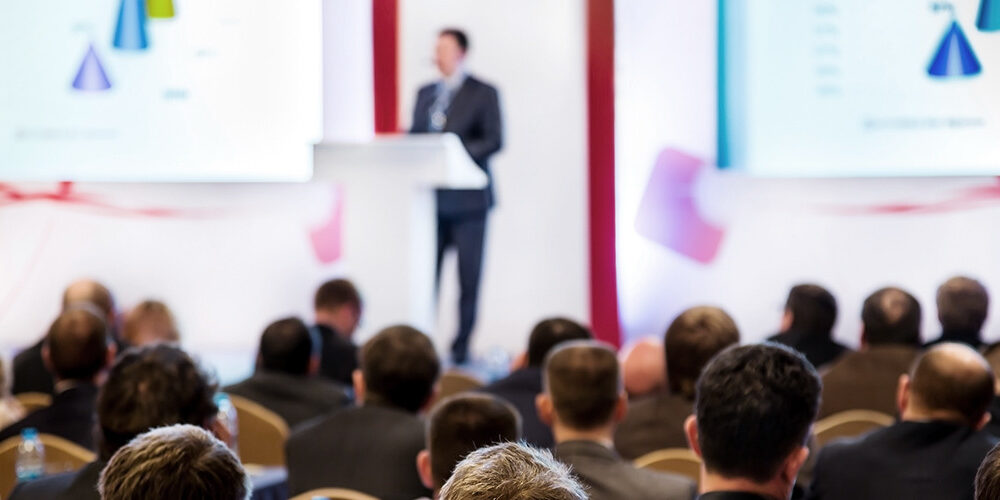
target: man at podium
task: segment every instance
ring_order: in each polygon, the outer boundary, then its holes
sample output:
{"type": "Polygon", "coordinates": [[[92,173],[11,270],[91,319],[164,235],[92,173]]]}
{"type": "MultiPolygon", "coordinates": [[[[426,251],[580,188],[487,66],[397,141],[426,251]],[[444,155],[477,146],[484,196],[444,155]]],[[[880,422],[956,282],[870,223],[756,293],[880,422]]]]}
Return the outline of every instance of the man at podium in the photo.
{"type": "Polygon", "coordinates": [[[475,78],[465,71],[463,64],[469,44],[466,34],[458,29],[444,29],[438,35],[434,59],[442,77],[438,80],[419,89],[414,109],[411,133],[437,133],[452,132],[458,136],[472,159],[487,175],[489,181],[486,188],[469,190],[443,189],[437,192],[438,243],[437,254],[437,272],[439,278],[444,254],[452,247],[457,251],[460,288],[459,329],[451,347],[452,360],[458,365],[467,361],[470,336],[475,324],[482,264],[487,215],[495,200],[488,162],[490,157],[502,148],[502,131],[498,92],[494,87],[475,78]]]}

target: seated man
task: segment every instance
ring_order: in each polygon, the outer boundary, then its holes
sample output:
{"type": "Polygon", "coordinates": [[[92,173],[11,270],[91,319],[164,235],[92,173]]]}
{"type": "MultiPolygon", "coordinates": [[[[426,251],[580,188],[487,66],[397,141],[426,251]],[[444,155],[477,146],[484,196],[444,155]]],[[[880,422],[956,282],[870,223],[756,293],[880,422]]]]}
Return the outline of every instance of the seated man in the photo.
{"type": "Polygon", "coordinates": [[[35,428],[38,432],[57,435],[89,449],[93,449],[94,406],[98,390],[97,383],[102,372],[114,359],[115,349],[108,336],[105,321],[92,307],[79,304],[71,307],[57,318],[51,327],[42,350],[42,356],[55,381],[55,395],[50,406],[37,410],[0,431],[0,441],[18,435],[25,428],[35,428]]]}
{"type": "Polygon", "coordinates": [[[315,329],[319,335],[322,346],[321,355],[320,375],[346,386],[352,385],[352,374],[358,367],[357,347],[351,339],[361,319],[362,303],[360,295],[354,284],[345,279],[334,279],[323,283],[317,290],[314,297],[315,329]]]}
{"type": "Polygon", "coordinates": [[[680,476],[636,468],[617,454],[612,447],[615,426],[625,415],[628,406],[615,353],[603,345],[593,341],[574,341],[558,347],[548,356],[545,366],[544,391],[537,399],[538,412],[544,422],[552,426],[556,442],[554,453],[555,457],[570,466],[581,482],[588,487],[591,500],[643,499],[672,500],[689,500],[695,497],[696,491],[694,482],[680,476]]]}
{"type": "Polygon", "coordinates": [[[344,389],[335,382],[316,376],[319,368],[319,337],[297,318],[286,318],[271,323],[261,335],[255,373],[249,378],[239,383],[223,388],[224,392],[250,399],[281,416],[290,427],[348,405],[350,401],[344,389]]]}
{"type": "Polygon", "coordinates": [[[781,332],[767,340],[785,344],[803,353],[813,366],[819,369],[840,357],[848,348],[832,339],[832,331],[837,315],[837,302],[829,291],[820,286],[812,284],[802,284],[795,286],[790,290],[783,315],[781,332]]]}
{"type": "Polygon", "coordinates": [[[457,465],[451,477],[441,490],[440,499],[445,500],[535,499],[554,500],[589,500],[586,491],[573,477],[568,467],[555,460],[550,452],[515,443],[503,443],[474,451],[457,465]]]}
{"type": "Polygon", "coordinates": [[[624,386],[630,400],[632,401],[658,394],[666,388],[666,374],[665,351],[662,340],[647,338],[625,348],[621,354],[621,364],[624,386]]]}
{"type": "Polygon", "coordinates": [[[701,500],[768,500],[789,498],[799,471],[809,455],[806,443],[818,409],[821,386],[816,371],[801,354],[783,345],[770,343],[729,348],[716,356],[706,367],[697,384],[695,413],[684,424],[692,450],[702,459],[701,500]]]}
{"type": "Polygon", "coordinates": [[[989,298],[987,290],[980,282],[971,278],[959,276],[948,280],[938,288],[936,300],[939,321],[942,329],[941,334],[937,339],[926,344],[927,348],[942,342],[954,342],[963,343],[979,350],[984,344],[981,337],[981,330],[987,316],[989,308],[989,298]]]}
{"type": "Polygon", "coordinates": [[[408,326],[394,326],[381,331],[365,344],[361,353],[361,367],[354,375],[356,397],[361,406],[342,410],[307,424],[292,433],[286,445],[290,493],[294,495],[322,487],[336,487],[354,489],[382,499],[412,499],[430,494],[421,481],[414,466],[418,454],[424,447],[424,425],[416,414],[431,401],[440,369],[439,361],[430,339],[420,332],[408,326]]]}
{"type": "Polygon", "coordinates": [[[900,379],[897,396],[901,421],[889,427],[872,432],[858,439],[828,445],[819,453],[809,498],[825,500],[840,499],[861,500],[871,498],[972,499],[976,470],[997,439],[981,430],[989,418],[987,410],[993,396],[993,373],[986,361],[976,352],[965,345],[945,343],[932,348],[917,361],[911,372],[900,379]]]}
{"type": "Polygon", "coordinates": [[[592,333],[585,327],[574,321],[563,318],[553,318],[541,321],[533,329],[528,340],[527,366],[514,371],[507,376],[488,385],[482,391],[499,397],[511,403],[518,411],[522,420],[523,437],[526,442],[537,447],[550,448],[554,443],[551,431],[538,417],[535,405],[535,399],[542,391],[542,366],[546,356],[552,348],[566,341],[592,338],[592,333]]]}
{"type": "Polygon", "coordinates": [[[201,427],[177,424],[172,426],[157,428],[139,436],[123,447],[114,455],[102,473],[98,487],[102,500],[128,500],[140,498],[146,500],[206,499],[219,500],[248,500],[252,491],[249,476],[234,453],[222,442],[201,427]]]}
{"type": "Polygon", "coordinates": [[[975,500],[995,500],[1000,499],[1000,444],[993,447],[984,459],[977,471],[975,479],[975,500]]]}
{"type": "Polygon", "coordinates": [[[100,473],[114,453],[140,434],[152,428],[175,424],[189,424],[207,427],[214,424],[217,408],[213,401],[216,387],[209,377],[190,356],[176,346],[151,345],[141,348],[132,348],[123,353],[113,365],[97,399],[98,432],[99,448],[98,459],[78,471],[59,474],[24,483],[19,483],[10,496],[10,500],[99,500],[97,485],[100,473]]]}
{"type": "Polygon", "coordinates": [[[668,448],[687,447],[686,435],[683,428],[685,419],[691,414],[694,402],[695,384],[703,368],[714,355],[731,345],[739,343],[739,332],[732,318],[721,309],[714,307],[694,307],[683,312],[671,323],[665,334],[667,377],[668,387],[666,391],[636,402],[618,427],[615,436],[615,447],[623,457],[632,460],[650,452],[668,448]]]}
{"type": "Polygon", "coordinates": [[[181,341],[173,314],[165,303],[153,300],[145,300],[131,309],[125,314],[122,331],[123,341],[130,346],[141,346],[158,342],[176,343],[181,341]]]}
{"type": "Polygon", "coordinates": [[[493,396],[478,394],[460,394],[440,402],[431,413],[427,426],[426,448],[419,453],[417,459],[417,468],[423,484],[434,491],[434,498],[438,497],[440,489],[447,481],[456,465],[471,452],[479,448],[503,442],[517,442],[520,438],[520,421],[515,409],[505,402],[493,396]]]}

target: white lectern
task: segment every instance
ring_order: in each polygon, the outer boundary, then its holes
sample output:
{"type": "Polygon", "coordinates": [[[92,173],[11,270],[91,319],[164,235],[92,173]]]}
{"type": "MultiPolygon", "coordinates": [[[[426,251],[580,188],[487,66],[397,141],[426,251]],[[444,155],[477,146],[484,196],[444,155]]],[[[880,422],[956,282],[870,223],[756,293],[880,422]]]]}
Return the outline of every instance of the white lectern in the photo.
{"type": "Polygon", "coordinates": [[[356,282],[365,298],[364,320],[367,333],[394,324],[406,323],[431,335],[434,325],[435,303],[436,229],[435,188],[478,189],[487,186],[487,177],[468,155],[457,136],[449,133],[440,135],[413,135],[381,136],[368,143],[323,143],[315,146],[313,182],[337,182],[343,197],[342,258],[349,277],[356,282]]]}

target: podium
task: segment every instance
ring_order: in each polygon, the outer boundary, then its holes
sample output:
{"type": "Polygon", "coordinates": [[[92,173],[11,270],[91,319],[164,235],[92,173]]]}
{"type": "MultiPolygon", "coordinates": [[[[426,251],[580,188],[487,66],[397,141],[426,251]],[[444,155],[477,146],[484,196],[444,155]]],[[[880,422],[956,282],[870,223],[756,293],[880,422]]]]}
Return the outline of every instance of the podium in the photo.
{"type": "Polygon", "coordinates": [[[431,336],[435,323],[435,275],[437,242],[435,192],[438,188],[461,189],[481,189],[487,186],[487,176],[470,158],[457,135],[437,134],[380,136],[367,143],[322,143],[315,146],[313,181],[339,184],[343,203],[341,236],[343,265],[347,276],[357,284],[365,302],[361,335],[365,337],[384,327],[396,324],[409,324],[431,336]]]}

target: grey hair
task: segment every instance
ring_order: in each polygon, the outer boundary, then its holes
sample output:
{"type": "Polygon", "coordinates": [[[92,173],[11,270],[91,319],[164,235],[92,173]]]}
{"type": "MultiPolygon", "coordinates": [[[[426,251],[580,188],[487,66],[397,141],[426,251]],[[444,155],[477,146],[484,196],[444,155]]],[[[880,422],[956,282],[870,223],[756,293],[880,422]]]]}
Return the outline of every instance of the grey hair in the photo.
{"type": "Polygon", "coordinates": [[[457,465],[451,477],[440,491],[440,500],[586,500],[590,497],[581,485],[572,475],[569,467],[557,461],[548,450],[537,449],[521,443],[503,443],[483,448],[471,453],[457,465]]]}

